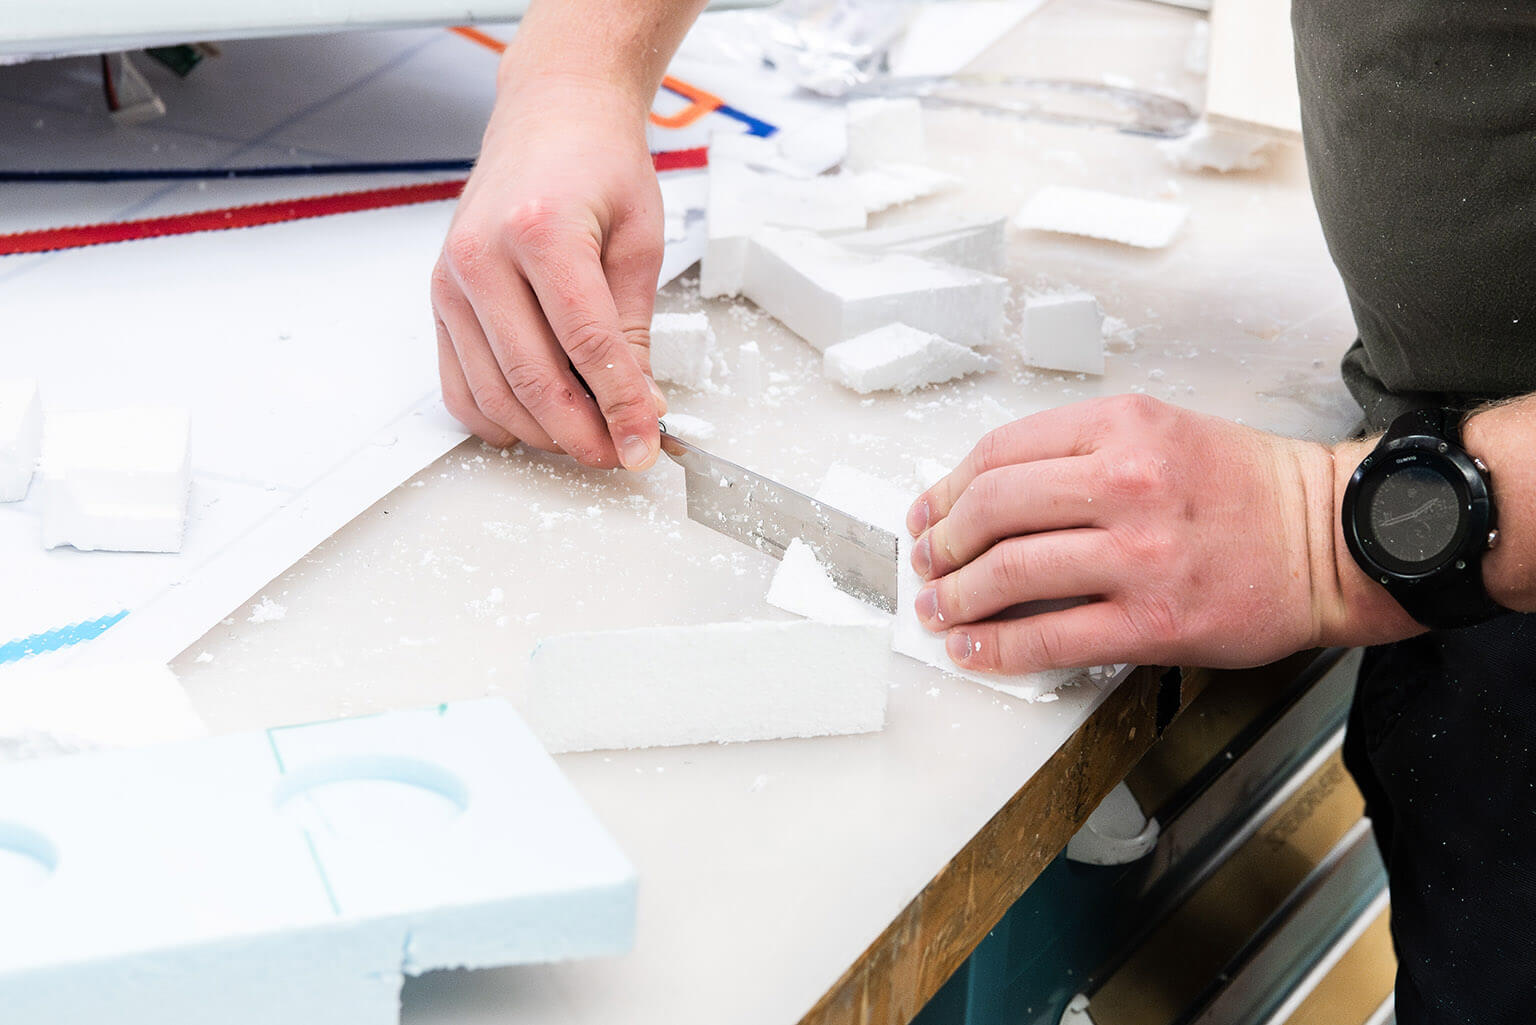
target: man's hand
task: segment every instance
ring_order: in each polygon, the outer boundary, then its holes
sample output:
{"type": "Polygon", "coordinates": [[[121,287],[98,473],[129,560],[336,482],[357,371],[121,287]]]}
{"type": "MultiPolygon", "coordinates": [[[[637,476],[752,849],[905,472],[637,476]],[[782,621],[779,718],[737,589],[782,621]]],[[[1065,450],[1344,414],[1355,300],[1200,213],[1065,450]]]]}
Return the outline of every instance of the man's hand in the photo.
{"type": "Polygon", "coordinates": [[[624,104],[612,88],[581,79],[546,76],[504,88],[484,140],[482,156],[462,196],[431,282],[445,405],[454,416],[490,444],[504,446],[518,440],[537,448],[568,453],[588,466],[643,469],[654,463],[659,446],[657,417],[666,407],[649,373],[649,329],[663,247],[661,198],[642,129],[646,110],[624,104]],[[571,366],[592,390],[590,398],[571,366]]]}
{"type": "Polygon", "coordinates": [[[1122,662],[1219,667],[1253,666],[1319,644],[1385,641],[1413,635],[1422,629],[1355,567],[1342,542],[1337,498],[1363,450],[1338,457],[1321,445],[1285,439],[1135,395],[1076,404],[1028,417],[989,434],[954,472],[924,493],[909,512],[914,567],[928,582],[917,598],[917,613],[931,631],[948,631],[947,651],[967,669],[1008,673],[1122,662]],[[1071,608],[1012,619],[999,615],[1024,601],[1086,598],[1071,608]]]}

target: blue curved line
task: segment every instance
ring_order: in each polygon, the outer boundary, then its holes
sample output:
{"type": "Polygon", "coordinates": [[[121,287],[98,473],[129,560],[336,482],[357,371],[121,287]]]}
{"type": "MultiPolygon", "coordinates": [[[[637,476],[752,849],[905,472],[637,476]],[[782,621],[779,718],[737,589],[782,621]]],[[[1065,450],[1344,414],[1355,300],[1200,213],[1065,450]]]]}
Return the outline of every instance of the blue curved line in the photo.
{"type": "Polygon", "coordinates": [[[0,644],[0,665],[18,661],[33,655],[58,650],[91,640],[99,636],[127,615],[129,610],[122,610],[116,613],[93,620],[53,629],[0,644]]]}

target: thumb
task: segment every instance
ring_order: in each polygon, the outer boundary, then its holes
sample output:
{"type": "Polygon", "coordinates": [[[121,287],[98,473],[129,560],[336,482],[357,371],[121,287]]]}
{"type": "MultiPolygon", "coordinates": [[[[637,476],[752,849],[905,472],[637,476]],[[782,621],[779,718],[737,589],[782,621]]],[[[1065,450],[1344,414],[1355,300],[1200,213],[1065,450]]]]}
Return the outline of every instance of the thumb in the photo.
{"type": "Polygon", "coordinates": [[[651,324],[664,248],[660,224],[649,223],[653,218],[631,216],[611,227],[604,249],[603,268],[616,308],[620,326],[630,351],[645,376],[656,403],[658,416],[664,415],[668,407],[667,401],[654,379],[651,363],[651,324]]]}

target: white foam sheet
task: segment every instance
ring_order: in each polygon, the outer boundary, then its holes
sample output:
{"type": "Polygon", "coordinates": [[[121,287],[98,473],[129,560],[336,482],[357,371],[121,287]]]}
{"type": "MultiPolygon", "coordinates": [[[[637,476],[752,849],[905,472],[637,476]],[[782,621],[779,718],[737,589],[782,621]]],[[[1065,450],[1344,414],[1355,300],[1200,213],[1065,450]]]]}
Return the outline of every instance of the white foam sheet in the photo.
{"type": "Polygon", "coordinates": [[[898,323],[885,326],[827,348],[824,353],[823,373],[830,379],[860,394],[891,390],[907,393],[922,387],[993,369],[996,365],[992,359],[929,332],[919,331],[898,323]]]}
{"type": "Polygon", "coordinates": [[[1142,248],[1162,248],[1174,241],[1190,210],[1183,204],[1146,200],[1103,191],[1064,186],[1048,186],[1034,195],[1016,215],[1014,222],[1018,228],[1088,236],[1142,248]]]}

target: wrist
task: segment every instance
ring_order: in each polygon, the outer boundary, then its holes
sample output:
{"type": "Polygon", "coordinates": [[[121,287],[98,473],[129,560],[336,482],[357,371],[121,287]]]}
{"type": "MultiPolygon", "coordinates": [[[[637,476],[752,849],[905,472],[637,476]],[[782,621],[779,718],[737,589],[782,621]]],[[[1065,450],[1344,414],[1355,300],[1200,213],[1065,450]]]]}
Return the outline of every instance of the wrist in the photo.
{"type": "Polygon", "coordinates": [[[1330,448],[1331,465],[1326,534],[1332,549],[1329,553],[1333,576],[1331,594],[1325,602],[1321,643],[1326,646],[1354,646],[1385,643],[1417,635],[1426,629],[1404,610],[1380,582],[1371,578],[1355,560],[1344,539],[1343,498],[1350,479],[1361,462],[1374,449],[1378,438],[1364,440],[1340,442],[1330,448]]]}
{"type": "Polygon", "coordinates": [[[1536,458],[1528,441],[1536,430],[1536,400],[1528,398],[1486,408],[1466,419],[1462,429],[1463,448],[1489,466],[1489,485],[1497,515],[1498,543],[1483,555],[1483,580],[1490,597],[1504,607],[1525,612],[1536,611],[1536,576],[1531,561],[1536,552],[1536,526],[1518,498],[1530,495],[1536,487],[1536,458]]]}

